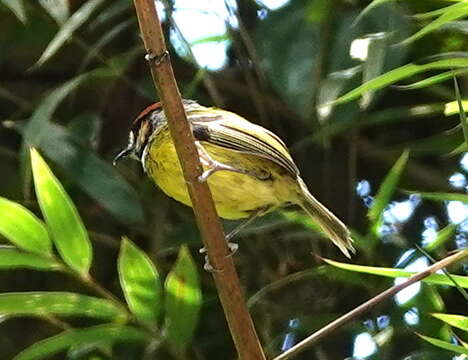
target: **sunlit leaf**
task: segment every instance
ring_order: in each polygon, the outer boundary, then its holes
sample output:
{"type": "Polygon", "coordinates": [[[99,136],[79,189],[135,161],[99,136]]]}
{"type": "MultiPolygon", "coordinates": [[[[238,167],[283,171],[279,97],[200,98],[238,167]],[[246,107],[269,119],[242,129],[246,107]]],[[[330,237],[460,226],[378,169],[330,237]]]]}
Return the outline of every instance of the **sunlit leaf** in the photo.
{"type": "Polygon", "coordinates": [[[435,346],[436,346],[443,349],[457,353],[462,354],[468,355],[468,348],[453,344],[445,341],[430,337],[419,334],[417,334],[419,337],[435,346]]]}
{"type": "Polygon", "coordinates": [[[62,24],[68,19],[69,15],[69,2],[66,0],[39,0],[39,3],[48,13],[58,24],[62,24]]]}
{"type": "Polygon", "coordinates": [[[36,270],[47,271],[60,270],[63,266],[51,258],[46,257],[31,253],[22,252],[13,248],[5,247],[0,247],[0,269],[2,270],[18,268],[27,268],[36,270]]]}
{"type": "Polygon", "coordinates": [[[445,24],[463,17],[468,15],[468,5],[465,1],[461,1],[460,3],[449,6],[441,10],[443,11],[439,17],[427,25],[410,37],[402,42],[402,44],[407,44],[424,36],[431,32],[435,31],[445,24]]]}
{"type": "Polygon", "coordinates": [[[1,0],[0,2],[2,3],[12,11],[15,15],[22,23],[26,23],[26,15],[25,8],[23,0],[1,0]]]}
{"type": "Polygon", "coordinates": [[[356,99],[367,91],[378,90],[413,75],[431,70],[464,68],[468,67],[468,58],[453,58],[451,59],[447,59],[439,60],[425,64],[408,64],[385,73],[370,81],[352,90],[335,100],[332,104],[341,104],[356,99]]]}
{"type": "Polygon", "coordinates": [[[162,306],[161,286],[158,272],[153,264],[146,254],[138,248],[128,239],[123,238],[118,263],[119,278],[125,297],[130,309],[137,319],[150,325],[154,325],[157,323],[162,306]]]}
{"type": "Polygon", "coordinates": [[[453,314],[433,313],[432,316],[443,321],[452,326],[463,330],[468,332],[468,317],[466,316],[453,314]]]}
{"type": "Polygon", "coordinates": [[[457,226],[453,224],[450,224],[445,227],[437,232],[436,238],[427,245],[423,248],[428,251],[432,251],[437,249],[454,237],[457,226]]]}
{"type": "Polygon", "coordinates": [[[49,44],[37,62],[36,61],[35,67],[39,67],[46,61],[52,57],[71,37],[76,30],[85,22],[89,19],[93,12],[102,4],[104,0],[91,0],[84,3],[63,25],[49,44]]]}
{"type": "Polygon", "coordinates": [[[36,192],[41,210],[45,217],[47,225],[53,241],[66,264],[76,271],[86,277],[92,260],[92,250],[88,235],[80,217],[74,205],[68,196],[60,183],[36,150],[31,149],[31,159],[36,192]]]}
{"type": "Polygon", "coordinates": [[[48,316],[46,315],[88,317],[96,319],[111,321],[123,321],[127,318],[117,306],[107,300],[69,292],[16,292],[14,293],[4,293],[0,294],[0,314],[11,316],[48,316]]]}
{"type": "MultiPolygon", "coordinates": [[[[459,106],[458,101],[453,101],[445,104],[444,114],[445,116],[449,116],[460,113],[460,109],[459,106]]],[[[467,112],[468,110],[468,100],[463,100],[462,103],[462,107],[465,112],[467,112]]]]}
{"type": "Polygon", "coordinates": [[[187,247],[184,245],[180,249],[178,258],[173,268],[166,279],[165,286],[165,330],[168,342],[176,348],[183,348],[189,344],[193,335],[198,319],[202,299],[197,268],[191,257],[187,247]]]}
{"type": "Polygon", "coordinates": [[[106,324],[87,328],[68,330],[57,335],[38,342],[30,346],[17,355],[13,360],[34,360],[47,359],[59,352],[64,351],[74,346],[82,346],[120,342],[131,343],[148,341],[148,335],[141,330],[130,326],[114,325],[110,325],[106,324]]]}
{"type": "Polygon", "coordinates": [[[390,170],[381,184],[372,204],[372,205],[368,212],[368,216],[372,223],[374,233],[376,233],[382,218],[384,210],[389,203],[398,184],[399,180],[408,160],[409,156],[409,151],[405,150],[390,170]]]}
{"type": "MultiPolygon", "coordinates": [[[[335,266],[342,269],[363,273],[381,276],[394,278],[401,277],[410,277],[418,272],[412,272],[399,269],[379,267],[367,266],[350,264],[346,263],[337,262],[329,259],[324,259],[324,261],[331,265],[335,266]]],[[[421,280],[423,282],[440,285],[456,286],[452,280],[445,275],[439,274],[432,274],[427,277],[421,280]]],[[[464,288],[468,288],[468,276],[454,275],[451,274],[451,276],[456,282],[460,286],[464,288]]]]}
{"type": "Polygon", "coordinates": [[[46,229],[42,221],[37,218],[34,214],[19,204],[11,201],[4,198],[0,197],[0,228],[0,234],[17,246],[27,251],[40,254],[51,254],[52,248],[52,244],[46,229]]]}

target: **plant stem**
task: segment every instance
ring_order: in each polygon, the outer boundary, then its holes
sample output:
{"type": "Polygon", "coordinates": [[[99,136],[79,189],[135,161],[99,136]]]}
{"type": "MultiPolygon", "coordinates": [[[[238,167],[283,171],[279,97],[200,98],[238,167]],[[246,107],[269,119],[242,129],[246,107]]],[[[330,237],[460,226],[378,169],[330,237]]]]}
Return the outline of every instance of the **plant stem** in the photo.
{"type": "Polygon", "coordinates": [[[410,277],[403,283],[394,286],[382,292],[376,296],[365,302],[346,314],[326,325],[288,350],[278,356],[273,360],[284,360],[289,359],[293,356],[298,354],[322,338],[327,336],[350,321],[361,315],[383,301],[394,295],[398,292],[407,287],[452,264],[468,256],[468,249],[458,252],[441,260],[424,270],[410,277]]]}
{"type": "Polygon", "coordinates": [[[213,273],[218,292],[240,360],[264,360],[265,358],[251,319],[246,306],[240,283],[214,204],[208,184],[197,181],[203,170],[200,163],[190,125],[187,120],[173,72],[154,0],[133,0],[136,10],[143,40],[148,56],[155,87],[159,89],[160,96],[172,138],[181,164],[200,232],[212,266],[216,269],[213,273]]]}

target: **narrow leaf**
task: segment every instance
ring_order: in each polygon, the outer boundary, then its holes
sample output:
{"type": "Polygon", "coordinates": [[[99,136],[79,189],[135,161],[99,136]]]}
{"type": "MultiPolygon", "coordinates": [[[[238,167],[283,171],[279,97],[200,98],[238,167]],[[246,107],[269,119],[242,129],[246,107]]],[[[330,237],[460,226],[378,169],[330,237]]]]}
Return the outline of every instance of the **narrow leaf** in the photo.
{"type": "Polygon", "coordinates": [[[357,98],[368,91],[377,90],[385,87],[413,75],[430,70],[465,68],[468,66],[468,58],[453,58],[449,59],[444,59],[425,64],[408,64],[387,72],[367,82],[343,95],[331,103],[334,104],[339,104],[351,101],[357,98]]]}
{"type": "Polygon", "coordinates": [[[373,203],[368,213],[368,217],[374,224],[380,221],[382,215],[385,208],[388,204],[396,188],[402,173],[405,167],[408,160],[409,155],[409,151],[406,149],[395,163],[388,173],[380,186],[373,203]]]}
{"type": "Polygon", "coordinates": [[[86,276],[90,267],[92,258],[92,249],[88,236],[81,219],[74,205],[66,193],[64,189],[45,162],[36,150],[32,148],[31,155],[33,174],[36,192],[41,210],[45,217],[48,228],[54,242],[63,260],[74,270],[86,276]]]}
{"type": "Polygon", "coordinates": [[[419,337],[435,346],[436,346],[443,349],[457,353],[462,354],[468,355],[468,348],[456,345],[453,344],[445,341],[430,337],[419,334],[417,334],[419,337]]]}
{"type": "Polygon", "coordinates": [[[466,316],[459,315],[453,314],[433,313],[432,316],[443,321],[452,326],[463,330],[468,332],[468,317],[466,316]]]}
{"type": "MultiPolygon", "coordinates": [[[[356,265],[338,262],[328,259],[324,259],[325,262],[336,267],[347,270],[352,271],[387,277],[395,278],[400,277],[410,277],[418,272],[412,272],[399,269],[379,267],[356,265]]],[[[420,281],[432,284],[441,285],[456,286],[452,280],[445,275],[439,274],[432,274],[420,281]]],[[[455,280],[458,285],[464,288],[468,288],[468,276],[454,275],[451,274],[451,278],[455,280]]]]}
{"type": "Polygon", "coordinates": [[[418,39],[438,29],[445,24],[463,17],[468,15],[468,4],[464,1],[460,2],[460,3],[449,6],[441,10],[443,11],[439,17],[427,25],[410,37],[401,42],[402,45],[405,45],[418,39]]]}
{"type": "Polygon", "coordinates": [[[20,248],[27,251],[39,254],[51,254],[52,250],[52,244],[46,229],[42,221],[37,218],[34,214],[19,204],[1,197],[0,198],[0,229],[0,233],[11,242],[20,248]]]}
{"type": "Polygon", "coordinates": [[[71,37],[76,30],[85,22],[89,19],[92,14],[103,2],[103,0],[91,0],[84,3],[81,8],[76,11],[63,25],[49,44],[37,62],[34,66],[37,67],[41,66],[44,62],[51,58],[71,37]]]}
{"type": "Polygon", "coordinates": [[[437,232],[436,238],[424,247],[424,249],[428,251],[432,251],[437,249],[451,239],[452,239],[455,234],[456,228],[458,227],[454,224],[450,224],[445,227],[437,232]]]}
{"type": "Polygon", "coordinates": [[[456,193],[439,193],[435,192],[433,193],[425,192],[419,193],[421,192],[411,192],[420,195],[422,198],[427,199],[438,201],[460,201],[466,203],[468,203],[468,194],[456,193]]]}
{"type": "Polygon", "coordinates": [[[195,265],[186,246],[181,247],[177,261],[173,268],[167,277],[165,284],[165,327],[167,339],[171,345],[178,349],[183,348],[189,344],[193,335],[198,319],[202,298],[197,270],[195,265]]]}
{"type": "Polygon", "coordinates": [[[461,97],[457,79],[455,75],[453,76],[454,84],[455,94],[458,107],[459,116],[461,125],[463,132],[465,142],[468,146],[468,123],[467,123],[465,111],[461,97]]]}
{"type": "Polygon", "coordinates": [[[26,23],[26,15],[25,8],[23,0],[1,0],[2,3],[14,13],[14,14],[23,24],[26,23]]]}
{"type": "Polygon", "coordinates": [[[61,265],[51,258],[46,257],[30,253],[23,252],[12,248],[1,247],[0,250],[0,270],[12,269],[17,268],[28,268],[36,270],[49,271],[62,269],[61,265]]]}
{"type": "Polygon", "coordinates": [[[76,329],[65,331],[57,335],[38,342],[25,349],[12,360],[36,360],[45,359],[59,352],[64,351],[75,346],[85,346],[99,344],[106,344],[118,342],[134,343],[135,342],[143,342],[147,340],[147,334],[140,330],[130,326],[112,325],[107,324],[81,329],[76,329]]]}
{"type": "Polygon", "coordinates": [[[115,305],[107,300],[79,294],[67,292],[19,292],[15,293],[6,293],[0,294],[0,314],[12,316],[44,316],[48,315],[65,316],[78,316],[110,321],[125,321],[126,317],[115,305]]]}
{"type": "Polygon", "coordinates": [[[418,89],[430,86],[444,81],[450,79],[455,75],[464,75],[468,73],[468,69],[459,69],[455,71],[447,71],[424,79],[407,85],[395,85],[395,88],[402,90],[411,90],[418,89]]]}
{"type": "Polygon", "coordinates": [[[151,261],[145,253],[138,248],[129,239],[123,238],[118,261],[118,268],[120,283],[130,309],[137,319],[149,325],[154,325],[157,323],[161,309],[161,285],[158,272],[151,261]]]}
{"type": "Polygon", "coordinates": [[[47,12],[58,24],[62,24],[68,19],[69,15],[69,4],[67,0],[39,0],[39,3],[47,12]]]}
{"type": "MultiPolygon", "coordinates": [[[[449,116],[460,113],[460,108],[459,103],[457,100],[445,104],[444,113],[445,116],[449,116]]],[[[468,111],[468,100],[462,100],[461,104],[462,106],[461,107],[465,112],[468,111]]]]}
{"type": "Polygon", "coordinates": [[[354,22],[353,23],[354,26],[374,8],[385,3],[394,0],[374,0],[366,6],[360,13],[356,18],[354,22]]]}

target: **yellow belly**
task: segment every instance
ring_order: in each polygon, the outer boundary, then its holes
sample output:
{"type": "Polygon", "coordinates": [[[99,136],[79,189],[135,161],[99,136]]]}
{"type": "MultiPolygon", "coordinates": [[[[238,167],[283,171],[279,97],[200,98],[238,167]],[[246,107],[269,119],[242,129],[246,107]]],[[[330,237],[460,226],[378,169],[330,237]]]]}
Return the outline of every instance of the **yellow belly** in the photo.
{"type": "MultiPolygon", "coordinates": [[[[225,164],[244,169],[252,172],[264,175],[268,179],[262,180],[252,176],[228,171],[219,171],[210,176],[208,181],[219,217],[227,219],[238,219],[247,217],[257,209],[266,208],[270,211],[287,203],[295,203],[297,198],[297,181],[283,169],[269,160],[223,148],[202,141],[203,146],[211,158],[225,164]]],[[[161,189],[169,196],[186,205],[191,206],[191,202],[182,173],[180,165],[172,142],[165,133],[153,141],[148,155],[145,159],[145,167],[147,172],[161,189]]]]}

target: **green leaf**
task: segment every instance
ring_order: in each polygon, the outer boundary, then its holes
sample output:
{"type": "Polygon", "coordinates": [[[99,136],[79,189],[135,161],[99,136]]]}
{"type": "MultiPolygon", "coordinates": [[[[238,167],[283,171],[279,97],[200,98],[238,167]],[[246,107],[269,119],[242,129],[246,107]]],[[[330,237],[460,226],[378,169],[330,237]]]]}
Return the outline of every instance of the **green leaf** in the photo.
{"type": "Polygon", "coordinates": [[[33,174],[36,192],[41,210],[45,217],[47,225],[53,241],[66,264],[83,276],[87,276],[88,271],[92,260],[92,249],[88,236],[81,219],[74,205],[68,196],[60,183],[36,150],[32,148],[31,155],[33,174]]]}
{"type": "Polygon", "coordinates": [[[432,316],[443,321],[452,326],[463,330],[468,332],[468,317],[466,316],[453,314],[433,313],[432,316]]]}
{"type": "Polygon", "coordinates": [[[440,348],[457,353],[461,354],[465,354],[468,355],[468,348],[467,348],[450,343],[445,341],[430,337],[419,334],[417,334],[419,337],[428,342],[440,348]]]}
{"type": "Polygon", "coordinates": [[[155,325],[158,320],[162,305],[161,303],[162,293],[159,275],[153,264],[147,255],[133,244],[129,239],[123,237],[118,262],[118,269],[120,282],[126,300],[130,309],[139,321],[143,322],[150,325],[155,325]]]}
{"type": "MultiPolygon", "coordinates": [[[[454,74],[455,75],[464,75],[468,73],[468,69],[459,69],[455,71],[449,71],[438,74],[410,84],[406,85],[395,85],[396,88],[400,90],[411,90],[418,89],[430,86],[452,78],[454,74]]],[[[454,101],[453,103],[457,109],[456,113],[458,113],[458,107],[454,101]]],[[[452,114],[445,114],[446,116],[452,114]]]]}
{"type": "Polygon", "coordinates": [[[15,15],[23,24],[26,23],[26,15],[25,8],[23,0],[1,0],[2,3],[12,11],[15,15]]]}
{"type": "MultiPolygon", "coordinates": [[[[444,113],[445,116],[449,116],[460,113],[460,109],[459,104],[457,100],[450,102],[445,104],[444,113]]],[[[463,100],[462,103],[462,109],[466,112],[468,112],[468,100],[463,100]]]]}
{"type": "Polygon", "coordinates": [[[118,307],[109,301],[104,299],[67,292],[18,292],[14,293],[4,293],[0,294],[0,314],[11,316],[45,316],[49,315],[64,316],[76,316],[111,321],[125,321],[126,317],[118,307]]]}
{"type": "Polygon", "coordinates": [[[374,8],[387,2],[394,1],[392,0],[374,0],[364,8],[356,18],[353,24],[354,25],[358,23],[364,17],[374,8]]]}
{"type": "Polygon", "coordinates": [[[395,163],[385,178],[380,186],[378,191],[375,197],[372,205],[368,212],[368,216],[371,221],[374,234],[376,234],[382,218],[385,207],[387,206],[395,190],[409,157],[409,151],[406,149],[395,163]]]}
{"type": "Polygon", "coordinates": [[[49,59],[72,37],[74,32],[85,22],[89,19],[92,14],[103,2],[103,0],[91,0],[84,3],[63,25],[52,40],[48,45],[39,59],[34,66],[39,67],[40,66],[49,59]]]}
{"type": "Polygon", "coordinates": [[[50,255],[52,252],[52,244],[46,229],[42,221],[37,218],[34,214],[19,204],[1,197],[0,198],[0,229],[0,233],[11,242],[20,248],[27,251],[39,254],[46,254],[50,255]]]}
{"type": "MultiPolygon", "coordinates": [[[[336,267],[347,270],[352,271],[387,277],[395,278],[400,277],[410,277],[418,272],[412,272],[399,269],[381,267],[377,267],[357,265],[350,264],[333,261],[334,260],[324,259],[325,262],[336,267]]],[[[456,286],[453,281],[445,275],[439,274],[432,274],[420,281],[431,284],[452,286],[456,286]]],[[[451,276],[458,284],[460,286],[464,288],[468,288],[468,276],[454,275],[451,274],[451,276]]]]}
{"type": "Polygon", "coordinates": [[[191,257],[187,247],[184,244],[180,249],[177,261],[173,268],[166,278],[165,287],[165,330],[167,339],[171,345],[178,349],[183,348],[189,344],[193,335],[198,319],[202,298],[197,270],[196,266],[191,257]]]}
{"type": "Polygon", "coordinates": [[[128,326],[106,324],[82,329],[67,330],[57,335],[38,342],[25,349],[12,360],[38,360],[47,358],[59,352],[64,351],[74,346],[85,346],[99,344],[105,344],[119,342],[143,342],[148,340],[148,336],[141,330],[128,326]]]}
{"type": "Polygon", "coordinates": [[[433,251],[437,249],[445,243],[451,239],[452,239],[455,234],[455,233],[457,226],[454,224],[450,224],[445,227],[437,232],[436,238],[423,248],[428,251],[433,251]]]}
{"type": "Polygon", "coordinates": [[[47,271],[60,270],[62,269],[62,265],[56,262],[54,259],[30,253],[21,252],[13,248],[2,247],[0,250],[0,268],[1,270],[17,268],[28,268],[38,270],[47,271]]]}
{"type": "Polygon", "coordinates": [[[405,45],[426,35],[438,29],[443,25],[468,15],[468,5],[465,1],[461,1],[460,3],[452,5],[439,10],[443,11],[439,17],[424,27],[413,35],[402,42],[401,44],[405,45]]]}
{"type": "Polygon", "coordinates": [[[335,100],[332,104],[339,104],[351,101],[357,98],[368,91],[376,90],[380,89],[413,75],[431,70],[464,68],[468,67],[468,58],[454,58],[450,59],[444,59],[425,64],[408,64],[387,72],[371,80],[352,90],[335,100]]]}
{"type": "Polygon", "coordinates": [[[457,77],[454,75],[453,77],[455,94],[458,107],[460,121],[465,141],[465,144],[468,145],[468,124],[466,118],[465,109],[461,98],[457,77]]]}
{"type": "Polygon", "coordinates": [[[435,192],[431,193],[427,192],[410,192],[420,195],[422,198],[427,199],[438,201],[458,201],[466,203],[468,203],[468,194],[456,193],[439,193],[435,192]]]}

